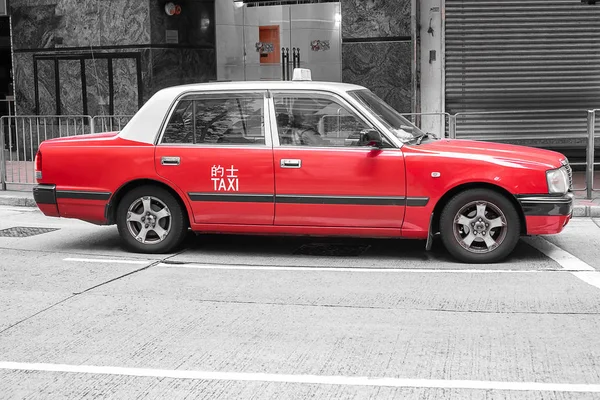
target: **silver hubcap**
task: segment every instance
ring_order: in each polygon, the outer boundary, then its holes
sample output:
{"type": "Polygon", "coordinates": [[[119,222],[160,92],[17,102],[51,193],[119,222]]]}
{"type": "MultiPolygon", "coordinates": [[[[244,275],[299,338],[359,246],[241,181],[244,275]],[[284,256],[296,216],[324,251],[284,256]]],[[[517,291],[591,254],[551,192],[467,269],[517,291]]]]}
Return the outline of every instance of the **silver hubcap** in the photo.
{"type": "Polygon", "coordinates": [[[507,224],[505,214],[495,205],[486,201],[474,201],[466,205],[459,210],[454,219],[454,234],[455,238],[461,246],[470,252],[475,253],[487,253],[492,251],[502,244],[506,236],[507,230],[507,224]]]}
{"type": "Polygon", "coordinates": [[[129,208],[127,214],[127,224],[130,234],[139,242],[145,244],[156,244],[162,242],[169,234],[171,227],[171,214],[169,208],[160,200],[151,196],[145,196],[134,201],[129,208]]]}

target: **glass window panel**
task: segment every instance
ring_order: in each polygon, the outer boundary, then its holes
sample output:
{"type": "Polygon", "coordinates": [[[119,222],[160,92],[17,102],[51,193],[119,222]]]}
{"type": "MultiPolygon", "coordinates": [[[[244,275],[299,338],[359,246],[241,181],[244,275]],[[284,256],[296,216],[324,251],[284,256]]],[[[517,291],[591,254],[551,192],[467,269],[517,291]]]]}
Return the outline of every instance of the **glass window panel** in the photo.
{"type": "Polygon", "coordinates": [[[162,143],[198,144],[210,144],[265,145],[264,108],[264,98],[262,94],[248,94],[244,95],[236,94],[208,95],[204,96],[196,94],[179,102],[171,116],[166,128],[162,143]]]}
{"type": "Polygon", "coordinates": [[[358,146],[361,131],[373,128],[352,111],[335,98],[325,95],[313,94],[279,93],[274,95],[274,99],[279,139],[282,146],[348,147],[358,146]]]}

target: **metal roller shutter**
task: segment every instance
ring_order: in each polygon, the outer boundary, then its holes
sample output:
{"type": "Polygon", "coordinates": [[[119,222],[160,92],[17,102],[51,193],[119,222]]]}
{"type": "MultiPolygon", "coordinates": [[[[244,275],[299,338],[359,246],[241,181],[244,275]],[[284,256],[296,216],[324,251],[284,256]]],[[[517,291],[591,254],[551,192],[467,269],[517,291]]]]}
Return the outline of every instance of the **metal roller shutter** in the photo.
{"type": "Polygon", "coordinates": [[[580,0],[445,0],[446,19],[445,45],[446,111],[452,113],[466,113],[457,118],[457,138],[519,142],[544,147],[583,145],[586,133],[586,112],[557,111],[563,109],[581,109],[600,108],[600,4],[593,6],[582,4],[580,0]],[[523,110],[517,114],[476,115],[472,113],[502,110],[523,110]],[[532,111],[548,109],[556,111],[541,113],[532,111]]]}

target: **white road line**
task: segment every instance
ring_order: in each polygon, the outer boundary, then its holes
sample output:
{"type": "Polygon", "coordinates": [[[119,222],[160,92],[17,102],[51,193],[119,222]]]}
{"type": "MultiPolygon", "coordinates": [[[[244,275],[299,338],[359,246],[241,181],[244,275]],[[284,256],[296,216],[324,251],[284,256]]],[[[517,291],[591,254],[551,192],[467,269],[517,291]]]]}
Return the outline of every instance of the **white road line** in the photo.
{"type": "Polygon", "coordinates": [[[344,272],[363,272],[386,273],[461,273],[474,274],[513,273],[529,273],[552,272],[556,270],[493,270],[471,269],[408,269],[390,268],[340,267],[317,267],[295,266],[279,266],[257,265],[214,264],[182,264],[160,263],[156,267],[170,268],[228,270],[253,270],[276,271],[305,271],[344,272]]]}
{"type": "Polygon", "coordinates": [[[73,373],[167,378],[178,379],[244,381],[313,384],[352,386],[390,387],[404,387],[460,389],[530,391],[574,392],[587,393],[600,393],[600,384],[545,383],[531,382],[511,382],[493,381],[459,380],[412,379],[376,377],[346,376],[331,376],[253,373],[202,371],[150,369],[77,365],[34,363],[0,362],[0,369],[11,370],[73,373]]]}
{"type": "Polygon", "coordinates": [[[99,263],[110,263],[133,264],[140,265],[149,264],[155,261],[149,260],[133,260],[111,259],[106,259],[84,258],[66,258],[62,261],[73,262],[99,263]]]}
{"type": "Polygon", "coordinates": [[[572,275],[589,284],[600,289],[600,272],[575,256],[541,237],[531,237],[523,239],[533,247],[537,249],[550,258],[560,264],[565,271],[569,271],[572,275]]]}

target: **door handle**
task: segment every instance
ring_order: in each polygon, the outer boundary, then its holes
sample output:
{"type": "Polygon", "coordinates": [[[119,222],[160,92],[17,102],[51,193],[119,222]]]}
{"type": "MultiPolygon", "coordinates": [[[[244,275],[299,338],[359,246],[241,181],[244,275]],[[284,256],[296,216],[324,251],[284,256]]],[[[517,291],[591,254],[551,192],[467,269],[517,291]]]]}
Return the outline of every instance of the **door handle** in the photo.
{"type": "Polygon", "coordinates": [[[180,165],[180,157],[161,157],[161,165],[171,165],[175,166],[176,165],[180,165]]]}
{"type": "Polygon", "coordinates": [[[302,161],[298,159],[281,159],[280,164],[281,168],[301,168],[302,161]]]}

